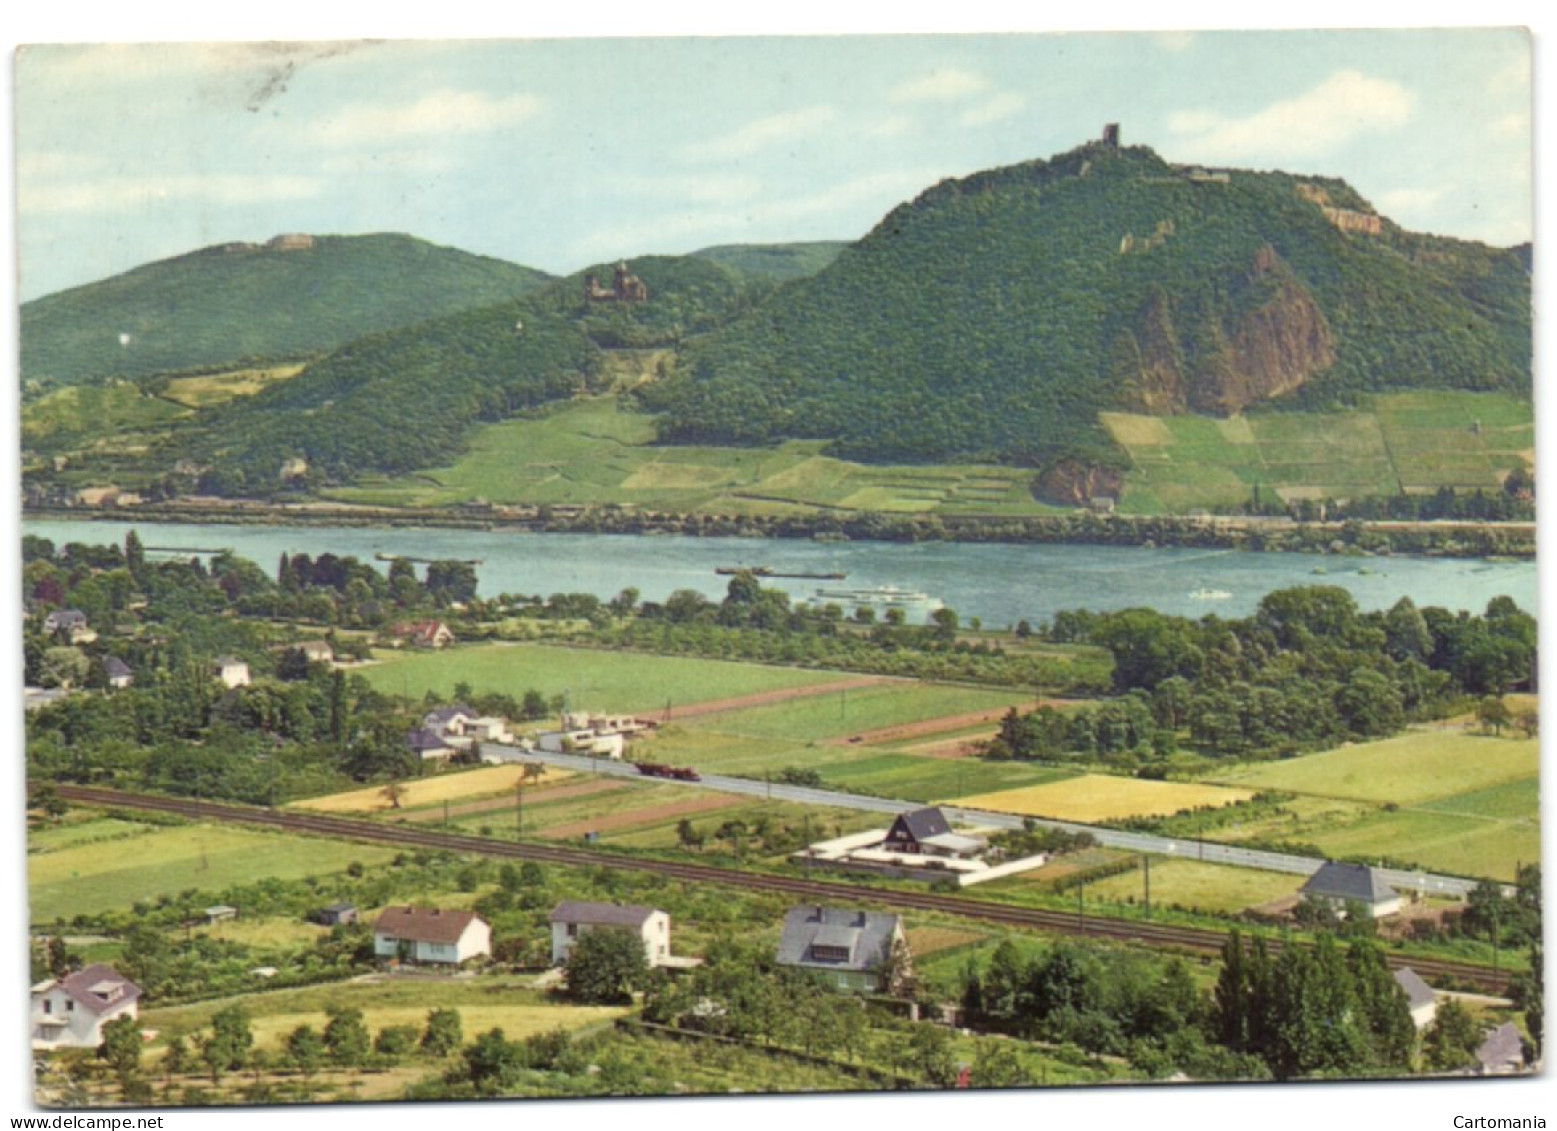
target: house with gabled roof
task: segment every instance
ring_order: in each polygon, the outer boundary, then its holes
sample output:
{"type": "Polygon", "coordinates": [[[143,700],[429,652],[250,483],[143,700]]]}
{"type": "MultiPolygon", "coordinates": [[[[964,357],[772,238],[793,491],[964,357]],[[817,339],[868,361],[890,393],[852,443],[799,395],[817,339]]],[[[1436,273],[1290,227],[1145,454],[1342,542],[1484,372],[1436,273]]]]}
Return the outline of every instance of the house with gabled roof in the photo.
{"type": "MultiPolygon", "coordinates": [[[[792,909],[786,915],[776,955],[778,965],[815,972],[829,987],[860,992],[871,992],[882,988],[882,970],[888,965],[894,948],[907,946],[898,915],[809,905],[792,909]]],[[[908,970],[901,970],[899,976],[907,976],[908,970]]]]}
{"type": "Polygon", "coordinates": [[[1384,881],[1378,869],[1365,865],[1327,861],[1298,890],[1301,897],[1328,903],[1343,915],[1350,904],[1361,904],[1374,919],[1398,913],[1401,908],[1401,896],[1384,881]]]}
{"type": "Polygon", "coordinates": [[[1476,1064],[1472,1070],[1475,1075],[1505,1075],[1526,1071],[1526,1064],[1522,1037],[1513,1022],[1506,1022],[1488,1034],[1475,1053],[1476,1064]]]}
{"type": "Polygon", "coordinates": [[[880,846],[882,850],[908,854],[965,858],[977,856],[985,849],[985,843],[982,839],[952,832],[949,823],[939,808],[927,807],[899,814],[880,846]]]}
{"type": "Polygon", "coordinates": [[[49,634],[64,633],[71,644],[96,640],[96,635],[91,629],[86,615],[79,609],[53,610],[45,616],[44,631],[49,634]]]}
{"type": "Polygon", "coordinates": [[[459,752],[457,748],[449,743],[442,735],[427,729],[420,729],[408,733],[405,739],[405,746],[422,761],[446,759],[459,752]]]}
{"type": "Polygon", "coordinates": [[[444,622],[433,620],[396,624],[390,631],[389,635],[399,643],[415,647],[442,648],[454,643],[455,639],[453,633],[444,622]]]}
{"type": "Polygon", "coordinates": [[[1436,1017],[1436,997],[1434,991],[1415,971],[1408,967],[1403,967],[1393,972],[1393,979],[1405,994],[1413,1022],[1418,1031],[1425,1029],[1436,1017]]]}
{"type": "Polygon", "coordinates": [[[403,907],[386,907],[374,924],[374,954],[380,958],[395,958],[403,961],[449,965],[458,965],[473,958],[491,955],[490,924],[472,911],[403,907]]]}
{"type": "Polygon", "coordinates": [[[32,988],[31,1023],[33,1047],[41,1049],[72,1047],[96,1048],[103,1043],[103,1025],[122,1016],[138,1017],[139,987],[106,964],[94,964],[62,978],[46,980],[32,988]]]}
{"type": "Polygon", "coordinates": [[[661,910],[644,907],[581,901],[564,901],[555,908],[550,917],[552,940],[552,961],[554,965],[565,964],[574,944],[584,934],[596,929],[624,929],[636,933],[643,942],[646,958],[650,966],[666,965],[670,955],[669,916],[661,910]]]}
{"type": "Polygon", "coordinates": [[[103,662],[109,688],[122,689],[130,687],[133,683],[133,672],[121,658],[110,656],[103,662]]]}

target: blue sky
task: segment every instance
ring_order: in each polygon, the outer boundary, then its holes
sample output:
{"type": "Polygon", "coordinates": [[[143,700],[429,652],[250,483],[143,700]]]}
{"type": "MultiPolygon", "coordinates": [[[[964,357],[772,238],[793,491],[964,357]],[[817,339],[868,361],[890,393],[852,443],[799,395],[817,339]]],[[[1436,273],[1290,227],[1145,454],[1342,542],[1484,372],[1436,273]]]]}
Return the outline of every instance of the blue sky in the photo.
{"type": "Polygon", "coordinates": [[[16,153],[20,298],[32,298],[214,242],[264,239],[279,232],[348,233],[396,231],[562,273],[615,256],[693,250],[713,243],[858,238],[897,203],[944,177],[1060,152],[1121,121],[1126,143],[1146,143],[1173,160],[1340,175],[1402,225],[1506,245],[1531,238],[1530,45],[1524,32],[1454,30],[569,40],[29,47],[16,58],[16,153]]]}

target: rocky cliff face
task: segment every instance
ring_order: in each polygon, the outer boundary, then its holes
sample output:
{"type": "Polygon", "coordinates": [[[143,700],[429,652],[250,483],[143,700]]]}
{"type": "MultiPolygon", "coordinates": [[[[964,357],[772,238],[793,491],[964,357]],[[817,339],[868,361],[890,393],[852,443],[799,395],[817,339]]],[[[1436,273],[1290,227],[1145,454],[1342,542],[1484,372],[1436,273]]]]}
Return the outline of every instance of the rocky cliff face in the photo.
{"type": "Polygon", "coordinates": [[[1260,249],[1246,271],[1228,281],[1226,304],[1219,309],[1176,307],[1170,297],[1159,293],[1149,300],[1110,351],[1124,407],[1134,411],[1163,415],[1189,411],[1232,415],[1255,403],[1291,392],[1335,363],[1334,343],[1327,323],[1314,298],[1268,244],[1260,249]]]}
{"type": "Polygon", "coordinates": [[[1096,466],[1076,459],[1064,459],[1044,468],[1032,483],[1031,492],[1036,500],[1058,505],[1083,506],[1098,498],[1117,498],[1122,488],[1123,474],[1116,469],[1096,466]]]}

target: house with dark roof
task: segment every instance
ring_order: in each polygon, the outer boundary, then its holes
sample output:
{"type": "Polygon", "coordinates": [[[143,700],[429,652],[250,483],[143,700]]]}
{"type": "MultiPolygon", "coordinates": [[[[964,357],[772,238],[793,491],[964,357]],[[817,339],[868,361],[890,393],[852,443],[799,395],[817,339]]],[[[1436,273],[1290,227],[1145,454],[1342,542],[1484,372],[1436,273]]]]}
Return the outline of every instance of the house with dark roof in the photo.
{"type": "MultiPolygon", "coordinates": [[[[778,965],[815,972],[826,984],[840,989],[863,992],[894,988],[881,985],[894,948],[901,947],[906,955],[906,941],[897,915],[811,905],[791,909],[786,915],[776,955],[778,965]]],[[[900,978],[909,975],[905,969],[894,972],[900,978]]]]}
{"type": "Polygon", "coordinates": [[[326,926],[345,925],[357,922],[359,914],[358,909],[354,904],[347,902],[338,902],[320,909],[315,915],[315,923],[326,926]]]}
{"type": "Polygon", "coordinates": [[[886,851],[920,855],[962,858],[972,858],[983,851],[985,843],[982,839],[952,832],[949,823],[939,808],[927,807],[900,814],[894,821],[880,847],[886,851]]]}
{"type": "Polygon", "coordinates": [[[122,1016],[138,1017],[139,987],[106,964],[94,964],[60,979],[51,979],[32,987],[31,1027],[33,1048],[81,1047],[94,1049],[103,1043],[103,1025],[122,1016]]]}
{"type": "Polygon", "coordinates": [[[603,929],[619,929],[632,931],[641,938],[650,967],[665,965],[670,956],[669,917],[665,912],[652,908],[580,901],[565,901],[556,907],[550,917],[552,940],[552,961],[555,966],[564,964],[578,938],[592,930],[603,929]]]}
{"type": "Polygon", "coordinates": [[[1436,996],[1431,987],[1409,967],[1403,967],[1393,972],[1393,979],[1405,994],[1413,1022],[1418,1031],[1425,1029],[1436,1017],[1436,996]]]}
{"type": "Polygon", "coordinates": [[[1401,899],[1398,893],[1384,881],[1378,869],[1364,865],[1328,861],[1318,869],[1298,891],[1301,897],[1328,903],[1344,914],[1349,904],[1361,904],[1374,919],[1398,913],[1401,907],[1401,899]]]}
{"type": "Polygon", "coordinates": [[[106,658],[104,665],[108,686],[115,689],[127,688],[133,684],[133,672],[125,662],[117,657],[111,657],[106,658]]]}
{"type": "Polygon", "coordinates": [[[53,610],[46,615],[44,622],[44,632],[51,634],[64,631],[71,643],[75,643],[87,637],[91,632],[87,617],[82,611],[75,609],[53,610]]]}
{"type": "Polygon", "coordinates": [[[1527,1066],[1524,1056],[1522,1037],[1513,1022],[1506,1022],[1489,1033],[1475,1052],[1476,1064],[1472,1071],[1475,1075],[1503,1075],[1524,1072],[1527,1066]]]}
{"type": "Polygon", "coordinates": [[[462,734],[464,724],[477,718],[476,712],[462,703],[457,703],[436,708],[423,716],[422,725],[424,729],[440,735],[462,734]]]}
{"type": "Polygon", "coordinates": [[[422,761],[449,758],[459,751],[439,734],[426,729],[409,732],[405,739],[405,746],[422,761]]]}
{"type": "Polygon", "coordinates": [[[419,908],[405,906],[385,908],[374,924],[374,954],[380,958],[393,958],[409,962],[458,965],[477,956],[490,956],[490,924],[472,911],[419,908]]]}

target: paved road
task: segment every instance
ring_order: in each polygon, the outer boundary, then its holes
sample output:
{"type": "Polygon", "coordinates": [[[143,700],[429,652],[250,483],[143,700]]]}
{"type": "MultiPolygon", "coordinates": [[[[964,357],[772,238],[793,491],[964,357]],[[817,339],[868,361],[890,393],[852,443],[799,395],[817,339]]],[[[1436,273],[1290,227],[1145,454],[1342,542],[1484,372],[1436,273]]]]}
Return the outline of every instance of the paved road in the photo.
{"type": "MultiPolygon", "coordinates": [[[[533,751],[521,753],[511,746],[491,746],[493,756],[537,762],[584,773],[591,772],[741,794],[770,799],[888,814],[895,814],[922,807],[919,803],[706,773],[696,783],[659,778],[643,779],[632,764],[608,759],[533,751]]],[[[1034,818],[1038,825],[1074,832],[1088,832],[1107,847],[1306,876],[1315,872],[1324,862],[1320,859],[1184,838],[1174,838],[1046,819],[1034,818]]],[[[1476,886],[1476,880],[1424,872],[1381,869],[1380,873],[1389,885],[1402,890],[1416,889],[1431,895],[1463,896],[1476,886]]],[[[959,823],[1003,829],[1021,829],[1025,819],[1007,814],[942,805],[946,817],[959,823]]]]}

